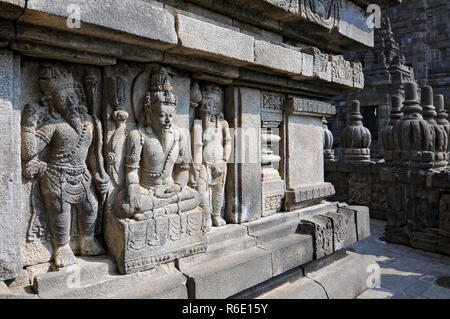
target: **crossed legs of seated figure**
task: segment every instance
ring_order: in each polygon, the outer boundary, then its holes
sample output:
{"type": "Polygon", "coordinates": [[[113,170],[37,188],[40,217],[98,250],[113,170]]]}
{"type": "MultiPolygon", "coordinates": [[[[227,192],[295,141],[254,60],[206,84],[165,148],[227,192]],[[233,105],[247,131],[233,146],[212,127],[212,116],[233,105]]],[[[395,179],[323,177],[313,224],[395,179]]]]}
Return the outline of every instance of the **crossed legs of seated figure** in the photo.
{"type": "Polygon", "coordinates": [[[165,187],[153,187],[149,190],[141,186],[137,186],[139,189],[139,196],[135,198],[134,202],[130,202],[130,199],[123,200],[124,196],[126,196],[126,189],[121,190],[122,194],[117,198],[122,198],[119,203],[122,209],[122,213],[120,217],[125,217],[138,219],[146,219],[145,213],[152,212],[154,216],[186,212],[196,208],[200,205],[200,194],[192,188],[185,186],[180,192],[174,193],[165,193],[164,191],[165,187]]]}

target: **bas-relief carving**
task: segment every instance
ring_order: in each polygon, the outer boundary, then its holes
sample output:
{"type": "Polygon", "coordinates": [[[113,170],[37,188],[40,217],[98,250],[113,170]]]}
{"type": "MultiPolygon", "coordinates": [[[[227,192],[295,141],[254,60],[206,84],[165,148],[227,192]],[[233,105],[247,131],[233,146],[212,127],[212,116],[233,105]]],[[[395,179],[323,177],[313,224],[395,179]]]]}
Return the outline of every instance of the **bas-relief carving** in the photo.
{"type": "Polygon", "coordinates": [[[299,232],[305,234],[312,235],[313,237],[314,258],[319,259],[343,248],[348,236],[348,229],[349,219],[347,215],[341,213],[327,212],[329,213],[315,215],[311,217],[304,218],[300,220],[299,228],[299,232]]]}
{"type": "Polygon", "coordinates": [[[205,234],[207,230],[208,211],[203,209],[202,193],[188,185],[192,161],[189,131],[174,124],[174,120],[177,113],[177,98],[174,94],[171,77],[165,68],[154,64],[128,78],[132,81],[131,103],[127,103],[123,93],[127,86],[122,79],[115,77],[110,78],[111,115],[108,120],[116,123],[109,139],[109,163],[111,179],[115,182],[115,189],[110,193],[105,232],[105,238],[109,248],[117,262],[121,273],[129,273],[149,269],[159,264],[169,262],[175,259],[206,251],[205,234]],[[125,125],[130,112],[133,120],[125,125]]]}
{"type": "Polygon", "coordinates": [[[22,146],[23,174],[25,178],[34,180],[31,195],[31,217],[26,240],[31,241],[44,234],[47,224],[54,251],[54,262],[58,268],[76,263],[75,255],[70,246],[71,232],[75,229],[78,236],[79,251],[81,255],[97,255],[105,252],[95,235],[98,210],[100,196],[100,206],[109,186],[109,179],[103,167],[102,144],[102,129],[100,121],[87,110],[93,111],[96,96],[97,84],[95,77],[86,76],[84,86],[74,80],[73,76],[64,65],[54,63],[40,65],[39,83],[41,94],[40,103],[27,104],[24,108],[22,119],[22,146]],[[38,207],[41,200],[44,207],[38,207]]]}
{"type": "MultiPolygon", "coordinates": [[[[222,88],[214,84],[206,84],[202,88],[197,111],[198,116],[196,121],[194,121],[192,132],[193,139],[194,169],[193,183],[202,196],[202,202],[201,206],[205,210],[208,217],[208,226],[222,226],[226,224],[224,217],[225,183],[227,175],[227,166],[231,153],[231,137],[228,123],[224,119],[223,114],[220,112],[223,94],[222,88]]],[[[191,92],[194,93],[194,97],[199,96],[194,87],[199,85],[194,82],[191,92]]]]}
{"type": "Polygon", "coordinates": [[[301,15],[309,20],[321,25],[328,29],[332,29],[338,26],[341,18],[342,3],[341,0],[301,0],[301,15]]]}
{"type": "Polygon", "coordinates": [[[362,205],[366,205],[370,204],[371,192],[371,175],[367,174],[351,173],[349,179],[349,184],[348,203],[356,203],[362,205]]]}
{"type": "Polygon", "coordinates": [[[281,139],[280,134],[281,125],[283,120],[283,108],[285,95],[273,92],[261,91],[262,98],[261,105],[261,170],[262,194],[262,216],[267,216],[278,212],[282,210],[285,194],[285,183],[282,179],[278,170],[281,157],[279,152],[281,139]]]}
{"type": "MultiPolygon", "coordinates": [[[[346,61],[342,54],[337,56],[330,56],[329,58],[331,61],[331,71],[332,81],[340,84],[349,86],[353,86],[354,82],[354,69],[349,61],[346,61]]],[[[357,66],[358,64],[353,65],[357,66]]]]}

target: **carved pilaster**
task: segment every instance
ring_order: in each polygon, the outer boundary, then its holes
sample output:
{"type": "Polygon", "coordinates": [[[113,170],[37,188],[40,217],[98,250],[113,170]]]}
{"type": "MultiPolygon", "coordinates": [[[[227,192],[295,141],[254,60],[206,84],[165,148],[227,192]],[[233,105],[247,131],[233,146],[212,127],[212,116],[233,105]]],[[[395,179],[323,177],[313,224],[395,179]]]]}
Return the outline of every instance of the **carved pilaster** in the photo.
{"type": "Polygon", "coordinates": [[[284,200],[285,190],[285,184],[280,175],[278,169],[281,158],[279,155],[280,143],[281,139],[280,134],[280,126],[282,122],[282,112],[284,100],[284,95],[268,92],[262,92],[261,117],[262,122],[261,139],[261,170],[262,192],[262,204],[263,208],[262,215],[267,216],[280,211],[284,200]]]}

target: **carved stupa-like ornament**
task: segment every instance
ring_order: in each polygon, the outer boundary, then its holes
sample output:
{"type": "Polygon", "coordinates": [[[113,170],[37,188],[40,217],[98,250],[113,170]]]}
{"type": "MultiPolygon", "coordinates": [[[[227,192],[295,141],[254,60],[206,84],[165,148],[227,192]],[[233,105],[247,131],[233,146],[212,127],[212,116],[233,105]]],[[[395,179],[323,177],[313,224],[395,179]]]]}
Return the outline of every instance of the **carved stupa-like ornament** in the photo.
{"type": "Polygon", "coordinates": [[[347,125],[341,134],[341,142],[343,149],[343,160],[354,161],[370,161],[370,155],[371,135],[369,130],[363,126],[362,120],[363,118],[360,112],[360,102],[354,99],[348,107],[347,105],[347,125]]]}

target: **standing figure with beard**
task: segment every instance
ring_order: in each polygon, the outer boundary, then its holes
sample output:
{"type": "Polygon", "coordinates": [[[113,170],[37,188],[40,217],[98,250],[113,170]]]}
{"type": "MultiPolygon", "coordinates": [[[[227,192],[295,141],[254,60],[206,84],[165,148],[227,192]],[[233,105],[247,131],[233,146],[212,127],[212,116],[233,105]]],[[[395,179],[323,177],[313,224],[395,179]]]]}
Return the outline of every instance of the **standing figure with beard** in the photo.
{"type": "Polygon", "coordinates": [[[109,186],[109,180],[97,155],[100,130],[98,120],[87,114],[87,108],[79,103],[74,79],[64,66],[57,64],[40,66],[40,87],[43,95],[46,99],[50,112],[50,119],[42,124],[38,124],[39,116],[30,105],[25,108],[22,119],[22,159],[27,162],[27,177],[40,177],[41,192],[47,213],[51,236],[54,248],[54,262],[57,267],[64,267],[76,263],[76,258],[69,244],[71,227],[71,211],[73,206],[76,210],[80,237],[79,242],[81,255],[98,255],[104,253],[102,246],[94,236],[98,207],[98,201],[94,185],[101,194],[107,193],[109,186]],[[40,153],[48,147],[49,153],[46,163],[37,159],[40,153]]]}

